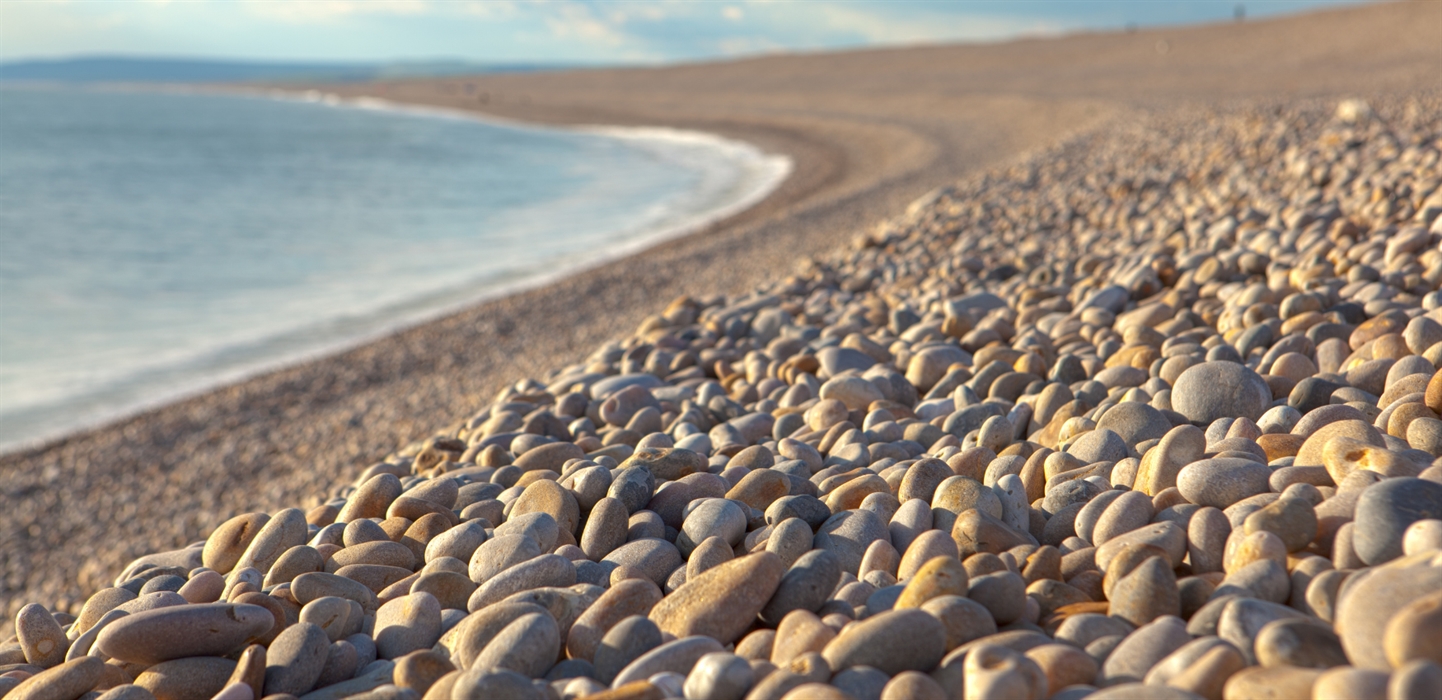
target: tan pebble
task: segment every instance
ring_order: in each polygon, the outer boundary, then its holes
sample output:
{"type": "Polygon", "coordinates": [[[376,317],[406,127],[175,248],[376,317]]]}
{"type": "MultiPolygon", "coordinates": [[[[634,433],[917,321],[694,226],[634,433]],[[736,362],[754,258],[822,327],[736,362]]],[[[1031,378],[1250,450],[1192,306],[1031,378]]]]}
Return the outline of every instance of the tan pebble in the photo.
{"type": "Polygon", "coordinates": [[[1111,604],[1108,613],[1139,627],[1163,616],[1180,615],[1181,603],[1177,587],[1177,579],[1169,563],[1163,557],[1149,557],[1115,583],[1107,594],[1111,604]]]}
{"type": "Polygon", "coordinates": [[[1166,681],[1166,685],[1214,700],[1222,698],[1225,685],[1232,675],[1247,667],[1246,661],[1236,649],[1228,645],[1221,644],[1205,651],[1202,655],[1166,681]]]}
{"type": "Polygon", "coordinates": [[[825,647],[822,654],[832,669],[837,672],[853,666],[871,666],[889,674],[895,674],[907,670],[929,671],[944,657],[947,638],[944,626],[934,617],[922,610],[910,609],[882,612],[847,626],[825,647]]]}
{"type": "Polygon", "coordinates": [[[1383,643],[1387,658],[1394,668],[1398,668],[1415,659],[1422,659],[1442,664],[1442,590],[1414,600],[1391,615],[1384,634],[1383,643]]]}
{"type": "Polygon", "coordinates": [[[191,576],[188,580],[177,593],[193,604],[213,603],[219,600],[225,585],[224,577],[216,571],[211,570],[200,572],[191,576]]]}
{"type": "Polygon", "coordinates": [[[441,633],[441,609],[436,597],[420,591],[386,603],[377,610],[373,637],[376,643],[378,657],[384,659],[394,659],[419,649],[430,648],[438,641],[441,633]]]}
{"type": "Polygon", "coordinates": [[[956,557],[940,556],[927,561],[908,582],[895,603],[894,609],[918,608],[933,598],[946,595],[959,595],[963,596],[967,594],[969,579],[965,568],[956,557]]]}
{"type": "Polygon", "coordinates": [[[136,678],[135,684],[148,690],[159,700],[207,700],[221,691],[226,685],[236,666],[236,662],[229,659],[210,656],[195,656],[171,660],[149,667],[136,678]]]}
{"type": "Polygon", "coordinates": [[[1317,669],[1307,669],[1285,666],[1268,668],[1258,667],[1247,668],[1232,675],[1225,684],[1223,695],[1224,700],[1291,700],[1311,697],[1313,684],[1324,671],[1317,669]]]}
{"type": "Polygon", "coordinates": [[[138,597],[135,593],[123,588],[105,588],[98,591],[87,600],[71,629],[76,633],[83,633],[88,630],[102,617],[111,610],[138,597]]]}
{"type": "Polygon", "coordinates": [[[748,634],[735,644],[735,654],[753,663],[767,663],[773,671],[775,666],[768,660],[774,650],[774,646],[778,631],[769,629],[758,629],[748,634]]]}
{"type": "MultiPolygon", "coordinates": [[[[1298,466],[1327,466],[1331,473],[1334,467],[1326,463],[1324,456],[1327,443],[1335,438],[1344,438],[1379,447],[1385,447],[1385,443],[1376,429],[1364,421],[1353,419],[1345,419],[1326,424],[1307,437],[1297,453],[1294,464],[1298,466]]],[[[1334,482],[1340,483],[1345,474],[1340,477],[1333,471],[1334,482]]]]}
{"type": "Polygon", "coordinates": [[[658,603],[651,611],[649,617],[664,631],[681,638],[696,635],[706,635],[726,644],[738,639],[774,593],[785,570],[780,558],[768,551],[742,557],[718,566],[689,581],[675,592],[658,603]]]}
{"type": "Polygon", "coordinates": [[[336,596],[326,596],[311,601],[303,605],[298,618],[298,622],[314,624],[325,631],[330,641],[335,642],[344,637],[348,627],[347,623],[351,613],[350,601],[336,596]]]}
{"type": "Polygon", "coordinates": [[[439,644],[449,650],[453,662],[462,668],[469,667],[474,659],[497,634],[511,623],[523,616],[535,613],[547,613],[546,608],[527,602],[506,603],[502,602],[471,614],[443,635],[439,644]]]}
{"type": "Polygon", "coordinates": [[[782,473],[769,469],[760,469],[748,473],[727,492],[725,498],[739,501],[751,507],[764,512],[773,501],[788,494],[790,490],[790,480],[782,473]]]}
{"type": "Polygon", "coordinates": [[[1238,529],[1232,533],[1227,540],[1226,553],[1224,561],[1224,571],[1229,574],[1255,562],[1268,559],[1287,564],[1287,549],[1283,540],[1274,533],[1264,530],[1258,530],[1248,533],[1238,529]]]}
{"type": "Polygon", "coordinates": [[[104,663],[99,657],[87,656],[65,662],[25,678],[4,696],[14,700],[74,700],[94,688],[101,680],[104,663]]]}
{"type": "Polygon", "coordinates": [[[267,663],[264,683],[266,696],[281,693],[298,696],[302,695],[311,689],[322,673],[328,654],[330,643],[324,631],[312,624],[299,623],[290,626],[274,639],[267,651],[267,663]]]}
{"type": "Polygon", "coordinates": [[[1090,684],[1096,677],[1099,667],[1095,659],[1084,651],[1068,644],[1043,644],[1024,651],[1024,655],[1039,666],[1047,679],[1048,688],[1059,689],[1081,684],[1090,684]]]}
{"type": "Polygon", "coordinates": [[[202,554],[202,564],[222,575],[231,571],[264,525],[269,521],[270,516],[265,513],[256,512],[234,516],[218,527],[207,539],[202,554]]]}
{"type": "Polygon", "coordinates": [[[264,575],[279,558],[290,548],[304,544],[307,538],[308,528],[303,511],[295,508],[287,508],[273,515],[257,533],[236,564],[236,568],[253,567],[264,575]]]}
{"type": "Polygon", "coordinates": [[[394,682],[397,686],[410,689],[423,696],[439,679],[456,670],[455,666],[443,655],[433,650],[418,650],[397,659],[394,671],[394,682]]]}
{"type": "Polygon", "coordinates": [[[1442,588],[1442,567],[1427,566],[1404,559],[1354,574],[1360,578],[1343,585],[1336,605],[1335,630],[1341,638],[1348,658],[1355,667],[1377,670],[1391,669],[1384,642],[1387,628],[1393,614],[1418,599],[1429,596],[1442,588]]]}
{"type": "Polygon", "coordinates": [[[305,545],[297,545],[285,551],[274,563],[265,577],[262,588],[269,588],[282,583],[288,583],[301,574],[320,571],[324,565],[326,559],[316,548],[305,545]]]}
{"type": "Polygon", "coordinates": [[[1437,688],[1442,688],[1442,665],[1426,660],[1416,659],[1393,671],[1388,683],[1387,700],[1431,700],[1436,697],[1437,688]]]}
{"type": "Polygon", "coordinates": [[[1288,552],[1297,552],[1312,542],[1318,532],[1318,521],[1312,504],[1298,498],[1282,498],[1249,515],[1244,522],[1243,532],[1250,534],[1259,531],[1268,531],[1278,536],[1288,552]]]}
{"type": "Polygon", "coordinates": [[[1028,698],[1043,698],[1050,694],[1046,675],[1034,661],[1007,647],[989,644],[979,644],[971,649],[964,662],[966,698],[998,698],[1005,697],[1028,698]]]}
{"type": "Polygon", "coordinates": [[[769,655],[772,664],[783,665],[808,652],[821,652],[837,634],[812,613],[805,610],[794,610],[783,617],[775,632],[769,655]]]}
{"type": "Polygon", "coordinates": [[[416,557],[412,550],[399,542],[383,541],[381,542],[366,542],[342,549],[334,554],[328,567],[334,567],[336,573],[344,576],[340,569],[352,565],[367,564],[405,569],[408,573],[415,570],[416,557]]]}
{"type": "Polygon", "coordinates": [[[1349,666],[1342,666],[1325,671],[1313,684],[1311,700],[1357,700],[1361,698],[1386,698],[1389,674],[1384,672],[1359,669],[1349,666]]]}
{"type": "Polygon", "coordinates": [[[260,695],[264,685],[266,662],[266,648],[258,644],[252,644],[242,651],[231,675],[227,681],[227,685],[237,683],[245,684],[256,696],[260,695]]]}
{"type": "Polygon", "coordinates": [[[52,614],[42,606],[37,604],[29,604],[20,609],[15,621],[15,632],[27,663],[44,668],[48,668],[61,664],[65,659],[70,643],[63,630],[52,614]]]}
{"type": "Polygon", "coordinates": [[[590,660],[605,633],[620,620],[633,615],[647,615],[662,598],[661,590],[649,579],[638,578],[624,581],[614,585],[604,593],[571,625],[566,641],[567,654],[572,658],[590,660]]]}
{"type": "Polygon", "coordinates": [[[1403,540],[1403,549],[1404,555],[1409,556],[1423,552],[1442,550],[1442,520],[1432,519],[1427,519],[1414,522],[1404,531],[1403,540]]]}
{"type": "Polygon", "coordinates": [[[109,624],[96,639],[96,647],[112,658],[139,664],[154,664],[189,656],[221,656],[241,648],[249,639],[267,633],[275,623],[271,611],[257,605],[216,603],[215,604],[175,606],[135,613],[109,624]]]}

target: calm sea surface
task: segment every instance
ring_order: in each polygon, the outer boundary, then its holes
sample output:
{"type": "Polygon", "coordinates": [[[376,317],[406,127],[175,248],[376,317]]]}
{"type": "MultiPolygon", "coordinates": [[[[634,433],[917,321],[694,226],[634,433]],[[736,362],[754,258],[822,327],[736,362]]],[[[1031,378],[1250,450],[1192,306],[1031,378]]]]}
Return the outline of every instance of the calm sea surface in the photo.
{"type": "Polygon", "coordinates": [[[442,114],[291,99],[158,92],[0,88],[0,450],[32,443],[310,355],[337,349],[489,296],[676,234],[755,202],[784,178],[788,163],[748,146],[702,135],[650,130],[548,130],[507,126],[442,114]]]}

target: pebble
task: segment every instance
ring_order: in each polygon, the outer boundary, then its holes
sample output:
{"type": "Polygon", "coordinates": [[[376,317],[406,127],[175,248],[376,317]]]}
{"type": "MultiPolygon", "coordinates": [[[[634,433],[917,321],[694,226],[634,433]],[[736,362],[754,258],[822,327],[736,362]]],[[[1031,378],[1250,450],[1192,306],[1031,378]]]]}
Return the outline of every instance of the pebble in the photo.
{"type": "Polygon", "coordinates": [[[179,605],[130,614],[107,625],[96,638],[95,647],[109,657],[136,664],[151,665],[188,656],[223,656],[240,649],[249,639],[263,635],[274,625],[274,618],[268,609],[255,605],[220,603],[194,605],[179,605]]]}
{"type": "Polygon", "coordinates": [[[650,617],[662,630],[679,638],[700,635],[728,644],[738,639],[769,600],[780,584],[785,569],[779,557],[768,551],[742,557],[718,566],[687,582],[652,608],[650,617]]]}
{"type": "Polygon", "coordinates": [[[15,620],[15,635],[26,663],[43,668],[55,666],[65,660],[70,643],[60,625],[51,614],[42,605],[30,604],[21,609],[15,620]]]}
{"type": "Polygon", "coordinates": [[[1234,362],[1205,362],[1191,366],[1182,372],[1172,387],[1172,407],[1195,425],[1208,425],[1221,418],[1245,417],[1254,421],[1260,418],[1270,405],[1272,393],[1267,384],[1256,372],[1244,365],[1234,362]]]}
{"type": "Polygon", "coordinates": [[[907,670],[929,671],[936,666],[946,652],[946,631],[939,620],[922,610],[911,609],[887,611],[848,625],[820,653],[832,669],[839,670],[856,666],[868,666],[893,676],[907,670]]]}
{"type": "Polygon", "coordinates": [[[522,615],[502,628],[485,645],[476,656],[466,664],[467,668],[500,669],[512,671],[533,678],[542,677],[555,662],[561,643],[559,629],[554,618],[544,612],[535,612],[522,615]]]}
{"type": "Polygon", "coordinates": [[[1356,526],[1353,537],[1353,546],[1363,562],[1374,567],[1403,555],[1402,540],[1408,527],[1421,520],[1442,519],[1442,483],[1407,477],[1398,477],[1383,481],[1366,488],[1357,501],[1354,519],[1356,526]]]}
{"type": "Polygon", "coordinates": [[[699,635],[680,638],[663,644],[638,658],[621,671],[613,682],[612,687],[619,688],[629,683],[649,678],[659,673],[669,672],[687,676],[699,660],[709,654],[725,650],[714,638],[699,635]]]}
{"type": "Polygon", "coordinates": [[[415,651],[432,647],[441,635],[441,605],[434,595],[424,592],[418,592],[400,597],[381,606],[376,613],[373,635],[379,659],[395,659],[415,651]]]}
{"type": "Polygon", "coordinates": [[[288,626],[268,647],[264,685],[267,694],[289,694],[299,697],[311,690],[323,671],[331,642],[323,629],[307,622],[288,626]]]}
{"type": "Polygon", "coordinates": [[[1271,472],[1266,465],[1247,459],[1225,458],[1214,458],[1194,462],[1181,469],[1177,477],[1177,487],[1183,497],[1190,503],[1224,509],[1242,500],[1271,490],[1269,483],[1271,472]]]}
{"type": "Polygon", "coordinates": [[[150,666],[135,677],[135,685],[147,690],[158,700],[199,700],[212,697],[224,689],[236,666],[236,662],[226,658],[210,656],[193,656],[168,661],[150,666]]]}

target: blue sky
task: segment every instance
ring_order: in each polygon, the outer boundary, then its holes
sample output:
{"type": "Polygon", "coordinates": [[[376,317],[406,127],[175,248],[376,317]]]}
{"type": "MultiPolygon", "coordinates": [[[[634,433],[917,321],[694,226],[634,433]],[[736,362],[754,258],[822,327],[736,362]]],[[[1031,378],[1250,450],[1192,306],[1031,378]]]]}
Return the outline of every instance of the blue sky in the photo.
{"type": "MultiPolygon", "coordinates": [[[[1196,2],[1048,0],[975,1],[781,0],[593,1],[577,0],[0,0],[0,60],[103,54],[308,61],[377,61],[454,59],[496,63],[654,63],[778,52],[961,41],[987,41],[1097,29],[1229,21],[1238,3],[1233,0],[1196,2]]],[[[1262,17],[1351,2],[1343,0],[1254,0],[1243,3],[1248,17],[1262,17]]]]}

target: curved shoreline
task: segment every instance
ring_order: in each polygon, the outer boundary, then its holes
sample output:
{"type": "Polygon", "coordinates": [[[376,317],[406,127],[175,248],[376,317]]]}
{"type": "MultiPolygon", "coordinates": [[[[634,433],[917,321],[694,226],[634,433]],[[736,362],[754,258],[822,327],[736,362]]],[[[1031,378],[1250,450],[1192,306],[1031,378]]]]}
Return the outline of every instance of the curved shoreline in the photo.
{"type": "Polygon", "coordinates": [[[92,411],[72,422],[35,429],[32,437],[12,441],[0,440],[0,457],[26,452],[42,451],[70,437],[96,431],[221,388],[293,366],[330,357],[494,299],[545,286],[562,277],[638,253],[661,242],[691,234],[730,217],[764,200],[789,176],[793,165],[788,157],[763,152],[752,145],[703,132],[639,127],[561,126],[529,124],[514,120],[493,118],[471,111],[424,107],[363,98],[339,99],[333,93],[195,88],[146,89],[143,85],[135,91],[177,94],[209,94],[316,104],[327,107],[396,114],[411,118],[438,118],[477,123],[496,128],[556,134],[580,134],[617,140],[649,153],[662,152],[661,159],[680,162],[685,156],[672,146],[678,142],[708,148],[714,160],[730,162],[741,175],[727,191],[739,197],[707,200],[703,207],[668,216],[640,219],[626,228],[626,240],[586,252],[586,260],[555,260],[552,267],[517,279],[503,271],[488,273],[463,286],[432,290],[386,307],[353,315],[355,328],[349,334],[310,329],[254,338],[180,362],[182,378],[158,382],[149,391],[138,388],[139,377],[158,374],[150,369],[110,383],[100,394],[80,395],[10,410],[0,417],[36,412],[54,415],[86,403],[87,398],[126,392],[146,395],[92,411]],[[240,348],[277,347],[286,348],[272,354],[240,348]],[[238,354],[246,358],[224,362],[212,358],[238,354]]]}
{"type": "Polygon", "coordinates": [[[1213,100],[1391,90],[1434,84],[1435,49],[1410,28],[1436,19],[1442,5],[1418,3],[1370,6],[1239,25],[1100,34],[982,46],[937,47],[750,59],[728,63],[546,75],[484,76],[470,80],[493,98],[483,105],[453,90],[457,79],[332,87],[436,106],[459,105],[540,123],[662,125],[713,132],[792,156],[797,169],[768,199],[711,227],[542,287],[481,304],[343,353],[266,374],[36,449],[0,457],[0,486],[6,495],[0,530],[8,533],[0,606],[13,613],[22,601],[56,602],[61,609],[111,580],[129,558],[202,538],[229,514],[317,501],[375,460],[472,412],[505,385],[569,364],[680,294],[730,294],[785,275],[810,254],[850,242],[918,196],[1146,105],[1184,105],[1213,100]],[[1161,36],[1175,48],[1164,58],[1151,49],[1161,36]]]}

